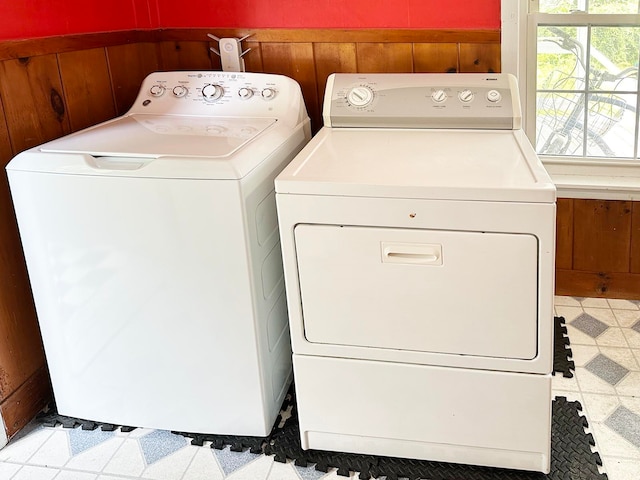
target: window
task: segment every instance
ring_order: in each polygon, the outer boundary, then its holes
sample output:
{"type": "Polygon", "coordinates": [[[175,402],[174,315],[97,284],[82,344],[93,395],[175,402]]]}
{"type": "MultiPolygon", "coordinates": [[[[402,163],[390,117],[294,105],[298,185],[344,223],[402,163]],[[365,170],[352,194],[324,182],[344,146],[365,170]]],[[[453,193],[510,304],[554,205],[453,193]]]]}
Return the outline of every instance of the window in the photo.
{"type": "Polygon", "coordinates": [[[527,132],[540,156],[559,159],[600,162],[613,161],[639,165],[639,123],[640,101],[638,75],[640,56],[640,0],[531,0],[529,4],[529,41],[535,44],[535,53],[528,58],[527,132]]]}

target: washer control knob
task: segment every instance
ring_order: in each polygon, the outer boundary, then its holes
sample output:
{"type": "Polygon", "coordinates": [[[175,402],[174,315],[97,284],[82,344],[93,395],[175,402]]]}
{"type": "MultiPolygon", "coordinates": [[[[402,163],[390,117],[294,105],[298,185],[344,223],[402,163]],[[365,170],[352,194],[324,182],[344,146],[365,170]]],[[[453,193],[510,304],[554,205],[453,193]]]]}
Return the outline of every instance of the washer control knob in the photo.
{"type": "Polygon", "coordinates": [[[156,84],[152,86],[151,87],[149,91],[150,95],[154,97],[159,97],[163,95],[165,91],[165,89],[162,85],[156,84]]]}
{"type": "Polygon", "coordinates": [[[188,92],[187,88],[181,85],[178,85],[173,88],[172,92],[174,96],[180,98],[186,96],[188,92]]]}
{"type": "Polygon", "coordinates": [[[474,95],[472,91],[468,89],[466,89],[461,91],[457,94],[461,102],[465,103],[469,103],[473,101],[474,97],[474,95]]]}
{"type": "Polygon", "coordinates": [[[364,107],[370,104],[373,100],[374,95],[372,89],[366,86],[356,86],[351,89],[347,94],[347,100],[352,106],[359,107],[364,107]]]}
{"type": "Polygon", "coordinates": [[[431,97],[434,102],[439,104],[443,103],[447,100],[447,96],[446,92],[442,89],[439,89],[432,92],[431,97]]]}
{"type": "Polygon", "coordinates": [[[249,99],[253,96],[254,92],[249,88],[243,87],[239,89],[238,94],[241,99],[249,99]]]}
{"type": "Polygon", "coordinates": [[[272,100],[276,95],[276,91],[272,88],[264,88],[261,93],[262,97],[266,100],[272,100]]]}
{"type": "Polygon", "coordinates": [[[487,94],[487,99],[488,101],[493,103],[497,103],[501,101],[502,97],[499,91],[495,90],[490,90],[487,94]]]}
{"type": "Polygon", "coordinates": [[[225,93],[224,89],[221,85],[215,84],[206,84],[202,89],[202,95],[206,101],[214,101],[222,97],[225,93]]]}

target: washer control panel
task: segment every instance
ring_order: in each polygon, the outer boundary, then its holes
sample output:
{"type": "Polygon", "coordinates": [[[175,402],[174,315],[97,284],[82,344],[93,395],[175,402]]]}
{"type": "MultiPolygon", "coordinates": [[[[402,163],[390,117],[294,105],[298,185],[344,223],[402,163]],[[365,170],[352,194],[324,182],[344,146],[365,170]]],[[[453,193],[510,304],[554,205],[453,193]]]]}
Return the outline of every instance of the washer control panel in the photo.
{"type": "Polygon", "coordinates": [[[504,74],[333,74],[329,78],[325,95],[324,114],[325,125],[335,127],[373,127],[514,129],[521,128],[521,113],[516,80],[512,75],[504,74]]]}
{"type": "Polygon", "coordinates": [[[162,114],[243,115],[276,117],[292,108],[292,98],[302,100],[300,88],[296,82],[286,76],[257,73],[203,71],[191,72],[158,72],[150,74],[144,81],[137,98],[129,113],[162,114]]]}

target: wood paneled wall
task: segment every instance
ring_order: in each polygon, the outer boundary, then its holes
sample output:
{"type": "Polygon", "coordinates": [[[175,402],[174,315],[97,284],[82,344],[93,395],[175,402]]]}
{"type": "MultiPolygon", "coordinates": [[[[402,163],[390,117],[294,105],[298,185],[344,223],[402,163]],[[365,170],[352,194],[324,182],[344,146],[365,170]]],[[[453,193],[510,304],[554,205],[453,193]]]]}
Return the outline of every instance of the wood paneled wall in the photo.
{"type": "MultiPolygon", "coordinates": [[[[216,45],[208,40],[205,30],[162,30],[156,31],[71,36],[54,39],[38,39],[0,44],[0,94],[6,103],[6,116],[14,153],[67,133],[125,112],[133,102],[143,78],[149,73],[159,70],[179,70],[220,69],[220,59],[209,51],[209,47],[216,45]]],[[[290,30],[275,29],[254,31],[234,30],[218,30],[211,32],[220,37],[252,34],[245,45],[251,51],[244,57],[248,71],[275,73],[287,75],[300,82],[314,130],[321,126],[321,105],[327,76],[334,72],[485,72],[500,71],[500,31],[380,30],[290,30]]]]}
{"type": "Polygon", "coordinates": [[[559,199],[557,205],[556,291],[558,295],[640,299],[640,202],[573,199],[559,199]]]}
{"type": "Polygon", "coordinates": [[[245,58],[247,70],[288,75],[300,82],[314,129],[321,126],[321,105],[327,76],[334,72],[467,72],[500,70],[500,35],[498,31],[343,30],[209,30],[182,30],[131,31],[0,42],[0,220],[0,411],[11,437],[50,399],[50,387],[38,327],[4,168],[12,156],[28,148],[125,113],[132,104],[144,77],[149,73],[160,70],[220,70],[220,59],[209,51],[211,44],[206,34],[212,33],[219,37],[239,37],[252,33],[244,47],[251,49],[245,58]]]}

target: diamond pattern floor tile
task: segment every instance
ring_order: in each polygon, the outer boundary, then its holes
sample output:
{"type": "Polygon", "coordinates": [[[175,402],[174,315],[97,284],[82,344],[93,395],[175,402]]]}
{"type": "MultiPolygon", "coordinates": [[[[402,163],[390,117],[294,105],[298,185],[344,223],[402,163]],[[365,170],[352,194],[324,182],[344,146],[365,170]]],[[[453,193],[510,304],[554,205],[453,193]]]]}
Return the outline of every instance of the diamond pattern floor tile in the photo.
{"type": "Polygon", "coordinates": [[[226,447],[221,450],[213,450],[220,465],[226,475],[229,475],[251,462],[252,462],[261,456],[261,454],[253,454],[246,450],[242,452],[231,452],[230,447],[226,447]]]}
{"type": "Polygon", "coordinates": [[[640,416],[623,406],[619,406],[607,419],[604,423],[610,428],[640,449],[640,416]]]}
{"type": "Polygon", "coordinates": [[[609,328],[609,326],[603,322],[586,313],[583,313],[577,317],[577,318],[570,322],[571,325],[586,334],[593,338],[597,338],[599,336],[609,328]]]}
{"type": "Polygon", "coordinates": [[[629,370],[623,366],[612,360],[603,354],[599,354],[592,360],[585,365],[585,369],[597,376],[611,385],[615,385],[621,381],[629,372],[629,370]]]}
{"type": "Polygon", "coordinates": [[[160,430],[156,430],[140,438],[140,443],[146,463],[150,465],[179,450],[187,445],[187,440],[182,436],[174,434],[168,431],[160,430]]]}
{"type": "Polygon", "coordinates": [[[78,428],[66,430],[69,435],[69,442],[71,450],[71,455],[74,456],[102,443],[114,437],[116,433],[112,432],[106,432],[99,429],[92,431],[82,430],[79,426],[78,428]]]}
{"type": "Polygon", "coordinates": [[[304,467],[295,466],[296,470],[298,474],[302,480],[318,480],[327,474],[327,473],[315,470],[315,464],[310,466],[304,467]]]}

